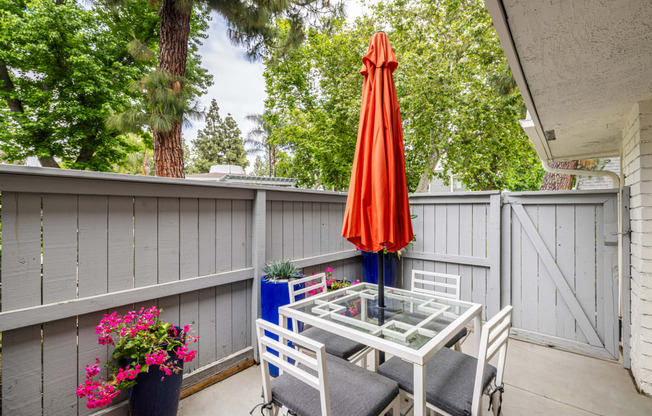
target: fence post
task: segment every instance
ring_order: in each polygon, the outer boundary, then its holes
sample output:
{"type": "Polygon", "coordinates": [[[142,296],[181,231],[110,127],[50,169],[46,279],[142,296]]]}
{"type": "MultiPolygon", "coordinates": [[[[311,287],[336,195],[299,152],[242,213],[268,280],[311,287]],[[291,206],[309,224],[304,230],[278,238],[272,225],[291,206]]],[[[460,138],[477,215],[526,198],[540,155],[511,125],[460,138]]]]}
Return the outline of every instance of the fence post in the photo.
{"type": "Polygon", "coordinates": [[[511,260],[512,248],[511,237],[512,233],[511,224],[511,206],[509,202],[503,200],[501,223],[501,272],[500,285],[501,289],[500,298],[501,302],[500,303],[501,308],[511,304],[511,260]]]}
{"type": "Polygon", "coordinates": [[[252,222],[252,266],[254,270],[254,276],[252,284],[252,318],[251,327],[252,335],[251,337],[255,360],[259,363],[259,355],[255,322],[260,316],[260,276],[262,276],[265,263],[266,250],[265,246],[266,238],[266,205],[267,199],[265,190],[256,190],[253,203],[252,222]]]}
{"type": "Polygon", "coordinates": [[[499,192],[490,196],[488,229],[487,232],[487,252],[490,265],[487,288],[487,301],[486,318],[487,320],[499,312],[501,305],[501,273],[500,269],[501,265],[501,194],[499,192]]]}
{"type": "Polygon", "coordinates": [[[621,213],[622,217],[621,228],[621,247],[622,252],[621,269],[621,315],[622,335],[623,367],[627,369],[631,368],[631,352],[630,347],[631,325],[631,286],[630,249],[631,239],[630,214],[630,188],[626,186],[621,188],[621,213]]]}

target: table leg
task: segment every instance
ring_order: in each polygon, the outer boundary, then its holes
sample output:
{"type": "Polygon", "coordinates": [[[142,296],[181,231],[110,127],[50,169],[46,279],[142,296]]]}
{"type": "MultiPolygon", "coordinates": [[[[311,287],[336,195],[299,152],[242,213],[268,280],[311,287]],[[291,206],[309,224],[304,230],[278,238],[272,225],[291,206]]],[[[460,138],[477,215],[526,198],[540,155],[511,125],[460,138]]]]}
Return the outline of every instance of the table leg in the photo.
{"type": "Polygon", "coordinates": [[[474,324],[474,329],[475,351],[475,357],[479,357],[480,346],[482,327],[481,311],[473,318],[474,324]]]}
{"type": "Polygon", "coordinates": [[[414,416],[426,416],[426,399],[425,395],[426,381],[426,367],[415,363],[414,366],[414,413],[413,411],[414,416]]]}

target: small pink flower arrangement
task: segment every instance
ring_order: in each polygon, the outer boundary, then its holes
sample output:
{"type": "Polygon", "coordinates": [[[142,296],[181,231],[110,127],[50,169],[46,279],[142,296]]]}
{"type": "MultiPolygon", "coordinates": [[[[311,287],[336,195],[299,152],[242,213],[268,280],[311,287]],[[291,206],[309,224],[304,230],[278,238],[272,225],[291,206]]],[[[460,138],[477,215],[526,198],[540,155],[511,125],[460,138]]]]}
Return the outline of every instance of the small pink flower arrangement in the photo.
{"type": "MultiPolygon", "coordinates": [[[[360,283],[360,280],[358,279],[354,282],[344,279],[336,279],[332,277],[333,269],[332,267],[325,268],[327,289],[328,292],[358,284],[360,283]]],[[[323,288],[318,288],[308,292],[310,296],[321,293],[323,288]]],[[[312,286],[316,284],[314,282],[308,285],[312,286]]]]}
{"type": "Polygon", "coordinates": [[[197,342],[197,337],[189,335],[191,326],[187,325],[180,329],[168,323],[163,323],[159,318],[161,310],[154,306],[146,309],[142,307],[139,312],[132,311],[123,316],[114,311],[111,315],[105,314],[96,329],[99,345],[115,345],[112,357],[119,361],[131,360],[126,365],[117,366],[112,362],[106,362],[105,367],[109,369],[109,376],[106,381],[100,375],[96,381],[95,377],[100,373],[100,361],[97,357],[93,366],[86,365],[86,380],[76,388],[76,393],[79,398],[87,398],[87,408],[98,408],[108,405],[125,389],[135,385],[138,374],[149,371],[150,366],[158,366],[167,377],[182,370],[177,361],[190,362],[195,358],[196,351],[187,349],[190,342],[197,342]],[[171,356],[170,352],[176,352],[177,360],[171,356]]]}

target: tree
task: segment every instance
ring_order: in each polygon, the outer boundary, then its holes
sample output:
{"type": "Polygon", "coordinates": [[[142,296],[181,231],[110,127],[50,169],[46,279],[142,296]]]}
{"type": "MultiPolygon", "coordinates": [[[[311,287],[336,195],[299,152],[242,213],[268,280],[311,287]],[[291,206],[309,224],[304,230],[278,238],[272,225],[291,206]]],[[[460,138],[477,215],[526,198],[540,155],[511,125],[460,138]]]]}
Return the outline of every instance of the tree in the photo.
{"type": "MultiPolygon", "coordinates": [[[[557,174],[546,172],[541,183],[540,190],[544,191],[559,190],[568,190],[572,189],[574,180],[575,179],[574,175],[557,174]]],[[[574,170],[578,168],[579,163],[578,159],[573,161],[559,162],[550,163],[551,168],[568,169],[574,170]]]]}
{"type": "Polygon", "coordinates": [[[254,163],[251,174],[253,176],[268,176],[268,165],[264,160],[264,159],[259,156],[257,156],[254,163]]]}
{"type": "Polygon", "coordinates": [[[0,148],[3,160],[11,162],[35,155],[43,166],[98,170],[110,170],[128,154],[136,149],[118,130],[105,128],[104,122],[111,110],[127,106],[134,95],[127,92],[127,84],[151,70],[152,62],[134,60],[125,45],[136,35],[153,48],[157,40],[158,17],[145,0],[130,2],[119,16],[104,6],[86,8],[71,0],[32,0],[0,3],[0,148]]]}
{"type": "Polygon", "coordinates": [[[250,153],[255,154],[263,152],[268,167],[265,176],[276,177],[276,159],[279,149],[278,145],[274,141],[272,136],[274,130],[272,126],[268,121],[269,115],[249,114],[245,118],[254,123],[254,127],[247,135],[245,143],[249,148],[250,153]]]}
{"type": "Polygon", "coordinates": [[[244,170],[248,165],[241,132],[233,118],[228,114],[226,118],[222,119],[219,113],[219,106],[214,98],[206,117],[206,125],[204,129],[198,132],[197,138],[192,141],[194,157],[192,159],[192,169],[189,169],[189,173],[206,173],[210,171],[211,165],[218,164],[234,165],[241,166],[244,170]]]}
{"type": "MultiPolygon", "coordinates": [[[[229,27],[229,36],[233,42],[247,47],[249,57],[253,59],[259,56],[270,47],[281,51],[302,41],[303,22],[321,12],[329,12],[333,10],[329,0],[291,0],[287,1],[245,0],[161,0],[159,10],[161,19],[157,74],[152,74],[146,83],[146,112],[154,122],[150,124],[154,134],[154,142],[156,174],[162,176],[183,177],[183,156],[181,140],[181,126],[185,116],[192,112],[191,96],[185,90],[192,87],[192,82],[187,78],[186,68],[193,7],[207,8],[217,12],[225,18],[229,27]],[[290,24],[290,29],[283,43],[272,43],[278,31],[272,23],[276,18],[285,17],[290,24]]],[[[118,124],[129,125],[128,121],[136,121],[133,116],[126,116],[117,121],[118,124]]],[[[111,3],[124,3],[128,0],[105,0],[111,3]]]]}
{"type": "Polygon", "coordinates": [[[542,175],[542,169],[534,150],[518,123],[523,116],[525,107],[510,72],[489,15],[481,0],[398,0],[373,3],[371,16],[362,16],[351,26],[340,20],[321,30],[308,31],[307,41],[295,52],[268,61],[265,74],[267,85],[266,111],[273,113],[281,126],[274,131],[274,141],[289,144],[294,170],[301,186],[321,186],[344,190],[348,184],[357,133],[362,79],[359,69],[371,35],[378,27],[386,27],[400,65],[394,74],[403,123],[408,185],[413,192],[420,184],[427,185],[439,163],[445,170],[440,174],[446,181],[453,173],[470,189],[537,189],[542,175]]]}

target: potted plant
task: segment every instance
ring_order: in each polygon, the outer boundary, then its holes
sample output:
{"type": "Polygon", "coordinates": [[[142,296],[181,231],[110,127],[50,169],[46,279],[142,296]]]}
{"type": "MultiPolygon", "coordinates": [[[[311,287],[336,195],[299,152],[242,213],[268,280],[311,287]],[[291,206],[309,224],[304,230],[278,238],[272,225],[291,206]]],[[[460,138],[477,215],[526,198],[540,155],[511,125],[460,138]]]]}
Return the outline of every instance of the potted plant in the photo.
{"type": "MultiPolygon", "coordinates": [[[[305,277],[299,273],[300,269],[293,263],[289,260],[284,261],[273,261],[265,265],[263,270],[265,274],[261,278],[261,318],[278,326],[279,320],[278,308],[290,303],[288,281],[305,277]]],[[[278,369],[274,366],[270,366],[270,373],[274,376],[278,376],[278,369]]],[[[292,329],[292,324],[290,321],[288,329],[292,329]]],[[[277,351],[269,350],[276,354],[277,351]]]]}
{"type": "Polygon", "coordinates": [[[148,308],[141,308],[139,312],[133,311],[121,316],[116,312],[105,314],[96,329],[99,345],[115,345],[113,356],[115,362],[109,361],[105,365],[109,372],[108,379],[96,378],[100,372],[100,359],[91,366],[87,364],[85,381],[77,387],[76,395],[80,398],[87,398],[87,408],[97,408],[107,406],[125,389],[129,389],[129,403],[131,416],[175,416],[177,411],[181,389],[183,363],[193,361],[197,351],[187,349],[190,342],[197,342],[197,337],[189,335],[190,325],[180,328],[161,321],[159,317],[161,312],[155,305],[148,308]]]}
{"type": "MultiPolygon", "coordinates": [[[[409,249],[406,247],[394,253],[384,248],[382,254],[385,254],[384,263],[384,285],[390,287],[397,287],[399,274],[401,274],[401,254],[409,249]]],[[[364,251],[362,251],[362,261],[363,281],[369,283],[378,284],[378,257],[381,253],[380,251],[376,253],[364,251]]],[[[416,236],[415,234],[409,245],[411,247],[416,240],[416,236]]],[[[417,218],[417,214],[411,214],[411,219],[417,218]]]]}
{"type": "MultiPolygon", "coordinates": [[[[361,283],[359,279],[354,282],[347,279],[338,279],[333,277],[333,268],[329,267],[325,268],[327,292],[331,292],[340,289],[361,283]]],[[[346,306],[347,310],[346,314],[349,316],[353,316],[360,312],[360,299],[355,301],[347,301],[346,306]]],[[[323,292],[322,287],[308,292],[310,297],[323,292]]],[[[308,287],[315,285],[317,282],[312,282],[308,287]]]]}

